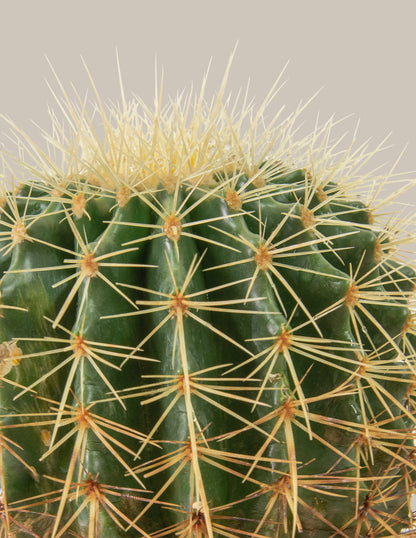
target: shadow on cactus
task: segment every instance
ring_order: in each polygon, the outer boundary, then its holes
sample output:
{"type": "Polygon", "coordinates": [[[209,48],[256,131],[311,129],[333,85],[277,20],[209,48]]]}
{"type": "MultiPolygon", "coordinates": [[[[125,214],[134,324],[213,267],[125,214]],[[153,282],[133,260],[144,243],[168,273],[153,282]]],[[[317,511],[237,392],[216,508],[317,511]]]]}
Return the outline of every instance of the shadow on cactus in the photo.
{"type": "Polygon", "coordinates": [[[415,431],[416,325],[412,312],[416,270],[399,250],[406,241],[406,217],[379,218],[380,208],[393,200],[376,198],[382,182],[397,182],[396,191],[403,192],[413,184],[410,179],[361,171],[374,152],[365,145],[341,150],[333,135],[335,120],[329,121],[295,144],[293,140],[301,107],[286,120],[275,119],[265,128],[264,116],[276,88],[259,108],[225,97],[225,78],[214,100],[191,92],[163,105],[159,95],[152,111],[138,99],[105,108],[100,102],[89,116],[82,100],[58,100],[66,126],[52,113],[53,129],[45,152],[13,125],[20,154],[20,175],[4,176],[13,188],[3,189],[0,227],[1,279],[0,359],[1,449],[1,536],[110,538],[126,536],[165,537],[388,537],[411,531],[411,500],[416,472],[415,431]]]}

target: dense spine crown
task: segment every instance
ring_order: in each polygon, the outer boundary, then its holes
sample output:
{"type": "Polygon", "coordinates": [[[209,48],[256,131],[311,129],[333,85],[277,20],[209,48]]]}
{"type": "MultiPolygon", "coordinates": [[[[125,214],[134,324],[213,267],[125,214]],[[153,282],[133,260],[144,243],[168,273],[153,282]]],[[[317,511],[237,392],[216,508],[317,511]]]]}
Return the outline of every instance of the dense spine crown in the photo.
{"type": "Polygon", "coordinates": [[[397,254],[399,220],[392,228],[377,221],[373,193],[382,178],[360,178],[361,167],[372,156],[366,147],[341,151],[331,143],[332,120],[297,144],[292,139],[298,113],[265,129],[263,115],[274,91],[258,111],[238,101],[231,107],[223,86],[211,105],[201,95],[180,98],[163,107],[158,97],[153,114],[138,100],[108,110],[99,105],[104,136],[101,141],[83,105],[77,108],[67,97],[60,104],[70,128],[64,131],[54,114],[54,137],[47,138],[53,152],[63,152],[58,164],[17,130],[19,143],[37,162],[21,165],[32,178],[3,194],[0,225],[1,281],[0,355],[1,459],[1,536],[112,538],[117,536],[244,537],[303,536],[307,538],[395,536],[409,525],[416,467],[414,450],[416,365],[416,325],[412,307],[416,270],[397,254]],[[357,199],[352,192],[359,190],[370,200],[357,199]]]}

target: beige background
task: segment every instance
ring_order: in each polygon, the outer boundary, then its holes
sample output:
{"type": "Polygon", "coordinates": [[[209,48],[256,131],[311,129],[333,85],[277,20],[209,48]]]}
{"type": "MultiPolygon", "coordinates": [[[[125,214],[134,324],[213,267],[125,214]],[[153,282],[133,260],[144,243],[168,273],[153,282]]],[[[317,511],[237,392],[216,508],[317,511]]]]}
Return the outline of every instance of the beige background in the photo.
{"type": "MultiPolygon", "coordinates": [[[[55,106],[46,82],[50,81],[56,87],[46,56],[66,86],[73,82],[82,95],[90,85],[80,57],[84,58],[103,97],[115,99],[119,96],[116,61],[116,48],[119,54],[126,92],[135,92],[150,102],[153,96],[155,60],[164,68],[166,93],[172,94],[193,82],[198,86],[212,57],[208,90],[216,88],[232,50],[238,45],[230,76],[229,89],[244,87],[250,77],[251,94],[260,102],[289,59],[285,77],[288,81],[276,101],[276,110],[285,103],[289,112],[303,99],[322,89],[305,114],[306,130],[312,129],[317,113],[324,120],[334,113],[339,118],[351,113],[356,114],[345,123],[353,131],[359,118],[358,143],[372,136],[374,148],[390,131],[392,148],[384,152],[379,161],[394,162],[407,143],[407,149],[396,169],[402,172],[416,170],[416,98],[415,41],[416,0],[301,0],[283,1],[259,0],[255,2],[240,0],[176,0],[170,1],[108,0],[0,0],[0,52],[1,56],[0,113],[9,116],[39,141],[41,137],[31,121],[48,128],[47,105],[55,106]]],[[[6,138],[9,132],[6,122],[0,121],[0,142],[5,143],[11,153],[16,151],[6,138]]],[[[416,189],[401,200],[416,207],[416,189]]]]}

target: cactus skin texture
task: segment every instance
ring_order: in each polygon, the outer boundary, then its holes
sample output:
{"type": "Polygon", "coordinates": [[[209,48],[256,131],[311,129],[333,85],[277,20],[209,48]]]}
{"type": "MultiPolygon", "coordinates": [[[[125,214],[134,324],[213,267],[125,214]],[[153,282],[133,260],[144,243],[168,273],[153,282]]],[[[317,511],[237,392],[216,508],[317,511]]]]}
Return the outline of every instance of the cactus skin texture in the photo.
{"type": "Polygon", "coordinates": [[[50,153],[43,152],[16,128],[20,149],[26,149],[36,164],[19,163],[27,179],[3,192],[0,227],[1,279],[0,357],[1,471],[1,536],[112,538],[125,536],[234,537],[388,537],[411,532],[411,500],[416,472],[414,444],[415,417],[416,333],[412,309],[416,270],[395,248],[403,242],[404,220],[379,221],[375,208],[382,205],[370,196],[382,181],[379,176],[360,177],[361,166],[372,154],[366,147],[341,151],[332,147],[332,120],[298,143],[292,142],[297,114],[263,129],[266,102],[256,113],[246,102],[230,105],[222,87],[210,105],[201,94],[171,101],[164,107],[158,97],[153,113],[138,100],[98,109],[103,134],[100,138],[84,108],[66,98],[59,102],[68,124],[65,130],[53,114],[53,136],[48,138],[50,153]]]}

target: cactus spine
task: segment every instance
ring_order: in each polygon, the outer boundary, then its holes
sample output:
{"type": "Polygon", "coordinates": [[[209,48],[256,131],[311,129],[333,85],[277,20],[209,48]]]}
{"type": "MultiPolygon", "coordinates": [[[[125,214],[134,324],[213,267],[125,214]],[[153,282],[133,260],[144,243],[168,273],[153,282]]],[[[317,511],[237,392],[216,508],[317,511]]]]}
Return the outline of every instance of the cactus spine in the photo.
{"type": "Polygon", "coordinates": [[[1,282],[0,356],[1,472],[1,536],[112,538],[117,536],[244,537],[394,537],[410,525],[415,473],[415,321],[412,309],[416,270],[397,250],[401,219],[389,225],[379,221],[373,205],[354,195],[359,188],[365,197],[381,178],[360,178],[360,169],[372,154],[366,147],[337,151],[331,145],[332,120],[295,145],[293,139],[297,114],[262,131],[266,103],[256,112],[246,103],[231,105],[223,96],[225,84],[210,105],[202,95],[172,100],[164,108],[158,98],[153,112],[137,100],[99,109],[104,135],[101,139],[85,109],[66,98],[60,104],[69,125],[64,129],[53,114],[53,136],[47,139],[54,153],[61,151],[60,165],[17,130],[19,141],[37,163],[20,165],[31,177],[3,194],[0,226],[1,282]]]}

